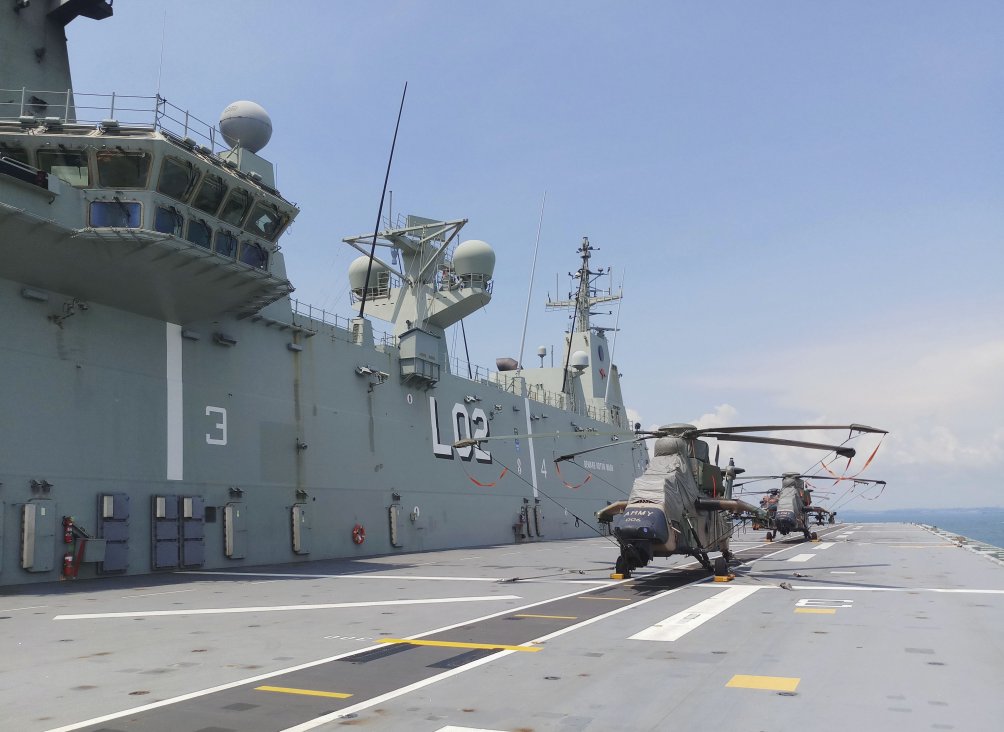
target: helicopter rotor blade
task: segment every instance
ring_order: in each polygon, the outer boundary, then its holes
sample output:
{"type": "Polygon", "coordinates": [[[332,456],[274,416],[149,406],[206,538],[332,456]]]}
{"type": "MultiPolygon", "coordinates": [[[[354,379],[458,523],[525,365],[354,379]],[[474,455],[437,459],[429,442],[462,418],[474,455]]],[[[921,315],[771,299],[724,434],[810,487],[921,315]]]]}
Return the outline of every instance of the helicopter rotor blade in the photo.
{"type": "Polygon", "coordinates": [[[852,431],[887,434],[887,431],[863,425],[853,423],[842,425],[770,425],[744,426],[687,430],[681,435],[687,438],[696,437],[715,432],[724,434],[732,433],[785,431],[806,430],[819,430],[848,429],[852,431]]]}
{"type": "Polygon", "coordinates": [[[730,441],[749,442],[763,444],[772,444],[821,450],[834,452],[843,457],[853,458],[856,452],[855,448],[818,443],[748,435],[741,435],[726,433],[704,432],[705,436],[724,441],[730,441]]]}

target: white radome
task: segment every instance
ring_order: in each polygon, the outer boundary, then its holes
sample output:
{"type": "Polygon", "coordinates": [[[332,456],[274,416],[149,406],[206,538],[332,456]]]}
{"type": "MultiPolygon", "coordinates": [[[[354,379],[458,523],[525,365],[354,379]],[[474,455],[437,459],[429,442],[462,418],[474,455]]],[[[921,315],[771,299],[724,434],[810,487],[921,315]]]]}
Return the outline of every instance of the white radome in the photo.
{"type": "Polygon", "coordinates": [[[272,122],[266,110],[258,104],[251,101],[243,100],[234,102],[227,106],[221,115],[219,127],[227,144],[233,148],[240,147],[255,154],[269,142],[272,132],[272,122]]]}

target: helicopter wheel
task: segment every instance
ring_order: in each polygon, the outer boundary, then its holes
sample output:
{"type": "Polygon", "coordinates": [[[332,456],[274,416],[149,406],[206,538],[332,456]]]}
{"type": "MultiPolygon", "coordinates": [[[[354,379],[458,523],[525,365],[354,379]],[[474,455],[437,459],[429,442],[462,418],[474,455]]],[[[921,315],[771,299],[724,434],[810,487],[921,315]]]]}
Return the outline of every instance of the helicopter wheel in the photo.
{"type": "Polygon", "coordinates": [[[617,559],[615,565],[615,572],[621,575],[626,579],[631,579],[631,574],[628,562],[625,556],[622,553],[617,559]]]}
{"type": "Polygon", "coordinates": [[[714,573],[714,569],[707,553],[703,552],[696,556],[701,564],[705,569],[714,573]]]}
{"type": "Polygon", "coordinates": [[[810,536],[811,540],[815,541],[818,540],[818,536],[817,532],[812,532],[810,536]]]}
{"type": "Polygon", "coordinates": [[[770,542],[773,541],[774,537],[774,533],[769,531],[768,531],[766,535],[766,541],[770,542]]]}
{"type": "Polygon", "coordinates": [[[714,563],[714,573],[716,577],[726,577],[730,575],[728,560],[723,556],[716,559],[714,563]]]}

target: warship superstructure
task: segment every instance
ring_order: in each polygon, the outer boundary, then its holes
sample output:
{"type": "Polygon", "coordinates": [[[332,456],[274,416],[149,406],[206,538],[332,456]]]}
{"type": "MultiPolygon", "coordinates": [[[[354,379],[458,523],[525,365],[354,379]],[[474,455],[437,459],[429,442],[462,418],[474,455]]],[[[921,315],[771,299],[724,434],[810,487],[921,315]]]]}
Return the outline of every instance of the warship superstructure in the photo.
{"type": "Polygon", "coordinates": [[[112,16],[112,3],[101,0],[18,2],[14,12],[0,13],[0,518],[0,585],[185,569],[210,569],[596,535],[595,511],[626,494],[648,456],[632,435],[605,329],[591,326],[590,306],[620,295],[596,292],[588,239],[579,248],[578,286],[564,305],[576,311],[557,366],[528,368],[512,359],[500,359],[496,370],[475,369],[449,354],[445,330],[490,301],[495,253],[487,243],[458,236],[466,221],[409,217],[386,225],[371,260],[372,234],[343,240],[361,252],[348,274],[357,309],[391,324],[391,334],[375,332],[368,317],[340,317],[294,300],[279,239],[299,212],[277,189],[272,164],[259,154],[272,132],[264,109],[248,101],[228,106],[217,128],[161,98],[73,92],[63,26],[81,16],[99,20],[112,16]],[[597,459],[558,465],[554,457],[621,439],[597,459]]]}

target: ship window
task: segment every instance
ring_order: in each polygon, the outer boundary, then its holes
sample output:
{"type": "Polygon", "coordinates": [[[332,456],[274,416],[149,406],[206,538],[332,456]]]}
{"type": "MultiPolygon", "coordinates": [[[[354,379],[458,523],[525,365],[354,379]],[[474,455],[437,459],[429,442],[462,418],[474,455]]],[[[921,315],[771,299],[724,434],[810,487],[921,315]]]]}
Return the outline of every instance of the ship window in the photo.
{"type": "Polygon", "coordinates": [[[251,207],[252,201],[250,193],[245,190],[237,188],[233,190],[227,198],[219,217],[227,223],[235,226],[239,226],[246,216],[251,207]]]}
{"type": "Polygon", "coordinates": [[[252,267],[260,269],[267,269],[268,259],[268,254],[262,246],[254,242],[246,241],[242,243],[240,254],[240,261],[252,267]]]}
{"type": "Polygon", "coordinates": [[[141,203],[132,201],[121,201],[117,200],[111,201],[91,201],[90,206],[90,226],[96,228],[139,228],[141,221],[141,203]]]}
{"type": "Polygon", "coordinates": [[[96,155],[99,186],[109,188],[121,189],[132,188],[145,188],[148,182],[151,159],[150,154],[145,152],[128,152],[120,150],[99,150],[96,155]]]}
{"type": "Polygon", "coordinates": [[[231,233],[224,230],[218,230],[215,235],[215,251],[219,254],[232,258],[236,255],[238,243],[237,237],[231,233]]]}
{"type": "Polygon", "coordinates": [[[169,157],[164,159],[158,181],[157,191],[177,200],[184,202],[187,200],[198,181],[199,173],[195,165],[188,161],[169,157]]]}
{"type": "Polygon", "coordinates": [[[184,217],[177,210],[172,207],[157,206],[155,215],[154,229],[159,232],[165,233],[180,237],[182,234],[184,223],[184,217]]]}
{"type": "Polygon", "coordinates": [[[274,241],[283,227],[286,217],[279,213],[274,207],[259,203],[254,209],[244,228],[248,232],[259,236],[269,241],[274,241]]]}
{"type": "Polygon", "coordinates": [[[8,158],[25,165],[30,165],[28,152],[26,149],[19,147],[9,147],[3,144],[0,148],[0,157],[8,158]]]}
{"type": "Polygon", "coordinates": [[[192,204],[194,207],[211,215],[216,212],[227,191],[227,187],[220,176],[211,174],[207,174],[204,179],[196,194],[192,204]]]}
{"type": "Polygon", "coordinates": [[[74,187],[88,187],[90,183],[88,166],[86,153],[82,151],[58,150],[39,150],[37,153],[38,167],[42,170],[63,180],[74,187]]]}
{"type": "Polygon", "coordinates": [[[193,219],[189,222],[186,239],[191,242],[201,247],[207,248],[211,248],[211,230],[209,226],[205,221],[193,219]]]}

